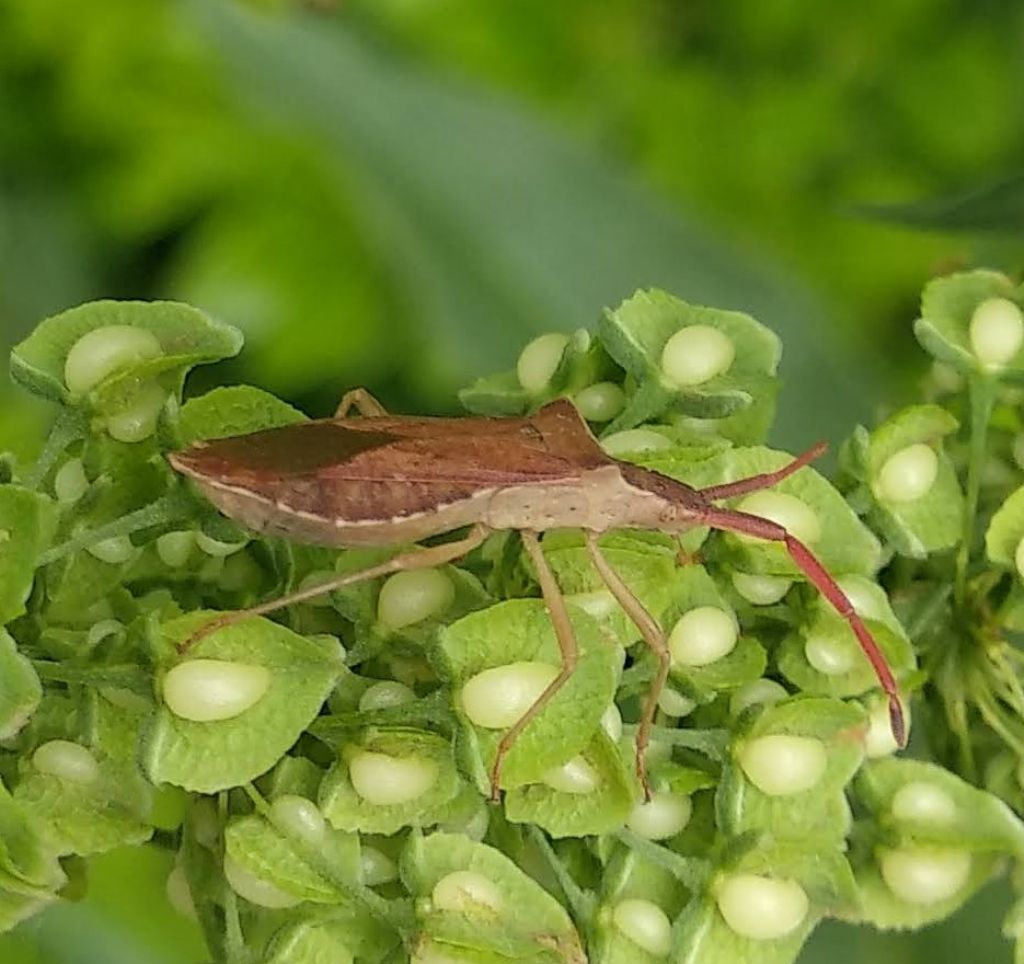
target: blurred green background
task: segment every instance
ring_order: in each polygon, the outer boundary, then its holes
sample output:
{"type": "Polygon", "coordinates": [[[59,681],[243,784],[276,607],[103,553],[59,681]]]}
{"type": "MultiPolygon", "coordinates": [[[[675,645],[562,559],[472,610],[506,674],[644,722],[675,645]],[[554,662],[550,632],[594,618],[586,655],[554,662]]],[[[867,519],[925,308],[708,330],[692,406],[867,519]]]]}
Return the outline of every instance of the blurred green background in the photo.
{"type": "MultiPolygon", "coordinates": [[[[199,375],[194,388],[217,382],[253,381],[320,415],[349,387],[365,384],[397,411],[454,411],[454,389],[479,374],[512,367],[519,347],[537,332],[582,326],[640,286],[663,286],[689,300],[749,311],[783,335],[785,381],[776,441],[794,448],[819,435],[838,441],[884,399],[909,399],[923,364],[909,332],[919,289],[928,275],[973,260],[1015,271],[1024,255],[1024,7],[1015,0],[879,0],[826,4],[803,0],[608,0],[600,4],[571,0],[357,0],[237,5],[225,0],[0,0],[0,341],[5,351],[49,313],[94,297],[187,299],[244,329],[245,356],[199,375]]],[[[160,905],[169,858],[154,848],[97,860],[87,901],[55,908],[0,942],[3,962],[193,962],[204,956],[195,931],[160,905]]],[[[1003,899],[996,889],[977,898],[958,920],[916,935],[880,936],[832,925],[817,933],[803,959],[829,963],[1010,960],[997,935],[1003,899]]],[[[27,457],[39,443],[48,414],[5,387],[0,388],[0,446],[27,457]]]]}

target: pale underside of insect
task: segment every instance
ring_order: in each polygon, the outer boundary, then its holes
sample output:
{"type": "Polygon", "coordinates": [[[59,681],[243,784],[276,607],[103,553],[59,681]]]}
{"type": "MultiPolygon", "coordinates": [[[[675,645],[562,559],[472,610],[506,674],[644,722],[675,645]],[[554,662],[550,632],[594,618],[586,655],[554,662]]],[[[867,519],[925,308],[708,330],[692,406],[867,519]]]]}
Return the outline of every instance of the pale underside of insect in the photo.
{"type": "Polygon", "coordinates": [[[783,527],[766,518],[719,506],[716,502],[772,486],[821,453],[820,445],[777,471],[699,490],[656,472],[607,455],[568,399],[553,401],[531,416],[516,418],[442,418],[391,416],[363,389],[347,393],[334,417],[196,444],[168,457],[173,467],[196,482],[209,500],[225,514],[256,532],[308,544],[335,547],[399,546],[468,527],[468,533],[454,541],[400,552],[391,559],[247,609],[218,616],[182,644],[181,652],[215,629],[369,579],[400,571],[449,564],[475,549],[494,531],[516,530],[535,569],[561,652],[560,672],[529,709],[501,738],[491,774],[492,795],[499,794],[502,762],[520,733],[545,707],[574,672],[579,652],[564,599],[539,543],[539,534],[555,528],[580,528],[594,568],[657,658],[657,671],[645,699],[636,736],[636,768],[646,796],[651,796],[644,759],[658,700],[669,676],[670,656],[665,633],[605,558],[597,541],[601,533],[629,527],[677,534],[701,525],[783,544],[795,563],[851,626],[888,697],[892,730],[898,744],[905,744],[903,713],[896,682],[873,637],[840,587],[809,549],[783,527]],[[347,417],[353,407],[362,417],[347,417]]]}

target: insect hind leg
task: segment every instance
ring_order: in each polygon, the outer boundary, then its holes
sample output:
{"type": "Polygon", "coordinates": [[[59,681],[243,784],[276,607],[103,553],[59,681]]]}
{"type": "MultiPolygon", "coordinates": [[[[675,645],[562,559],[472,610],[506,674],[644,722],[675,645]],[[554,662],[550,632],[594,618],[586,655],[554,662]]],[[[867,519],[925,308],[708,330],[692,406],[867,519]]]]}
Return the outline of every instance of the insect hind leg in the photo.
{"type": "Polygon", "coordinates": [[[351,572],[340,574],[323,582],[242,610],[227,612],[209,621],[177,646],[179,654],[183,655],[203,638],[215,631],[252,617],[259,616],[324,595],[332,591],[370,579],[401,571],[432,567],[453,562],[479,546],[490,533],[490,529],[482,525],[476,525],[462,539],[426,548],[420,547],[399,554],[384,562],[351,572]]]}

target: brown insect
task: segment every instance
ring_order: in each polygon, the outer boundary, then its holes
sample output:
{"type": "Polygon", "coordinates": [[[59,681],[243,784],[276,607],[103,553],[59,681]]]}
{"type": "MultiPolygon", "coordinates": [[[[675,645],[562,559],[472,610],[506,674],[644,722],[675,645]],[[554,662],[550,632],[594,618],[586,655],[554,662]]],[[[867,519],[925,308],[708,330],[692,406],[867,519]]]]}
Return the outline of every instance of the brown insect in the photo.
{"type": "Polygon", "coordinates": [[[700,490],[648,469],[606,455],[570,401],[556,400],[529,417],[516,418],[449,418],[391,416],[362,388],[347,393],[334,417],[196,444],[169,457],[172,467],[195,480],[211,502],[227,515],[259,533],[329,547],[387,546],[413,542],[469,526],[469,532],[455,541],[404,551],[389,560],[253,607],[217,617],[181,645],[181,652],[216,628],[309,599],[347,585],[396,572],[451,563],[477,547],[495,530],[518,530],[534,566],[562,655],[561,672],[500,741],[491,775],[493,796],[498,794],[503,759],[519,735],[573,673],[579,652],[564,600],[539,544],[539,532],[569,526],[583,530],[587,552],[600,576],[658,659],[658,671],[647,695],[636,735],[636,770],[647,797],[650,792],[644,761],[655,711],[671,665],[665,633],[601,553],[598,538],[609,529],[636,528],[678,533],[701,525],[784,544],[792,559],[851,626],[887,695],[893,734],[901,746],[905,740],[904,720],[895,680],[873,637],[837,583],[807,547],[775,521],[719,506],[714,503],[775,485],[824,451],[820,444],[779,470],[700,490]],[[364,417],[346,417],[353,407],[364,417]]]}

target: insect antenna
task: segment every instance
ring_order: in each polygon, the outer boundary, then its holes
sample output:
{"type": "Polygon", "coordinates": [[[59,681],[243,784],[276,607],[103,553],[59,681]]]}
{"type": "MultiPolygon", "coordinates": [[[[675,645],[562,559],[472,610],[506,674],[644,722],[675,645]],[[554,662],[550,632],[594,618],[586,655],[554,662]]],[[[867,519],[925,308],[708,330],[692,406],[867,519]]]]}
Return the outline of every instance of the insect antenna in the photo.
{"type": "Polygon", "coordinates": [[[798,470],[823,455],[828,449],[827,441],[821,440],[806,451],[779,469],[771,472],[754,475],[733,482],[709,487],[698,490],[706,500],[713,501],[740,496],[752,492],[772,487],[798,470]]]}

